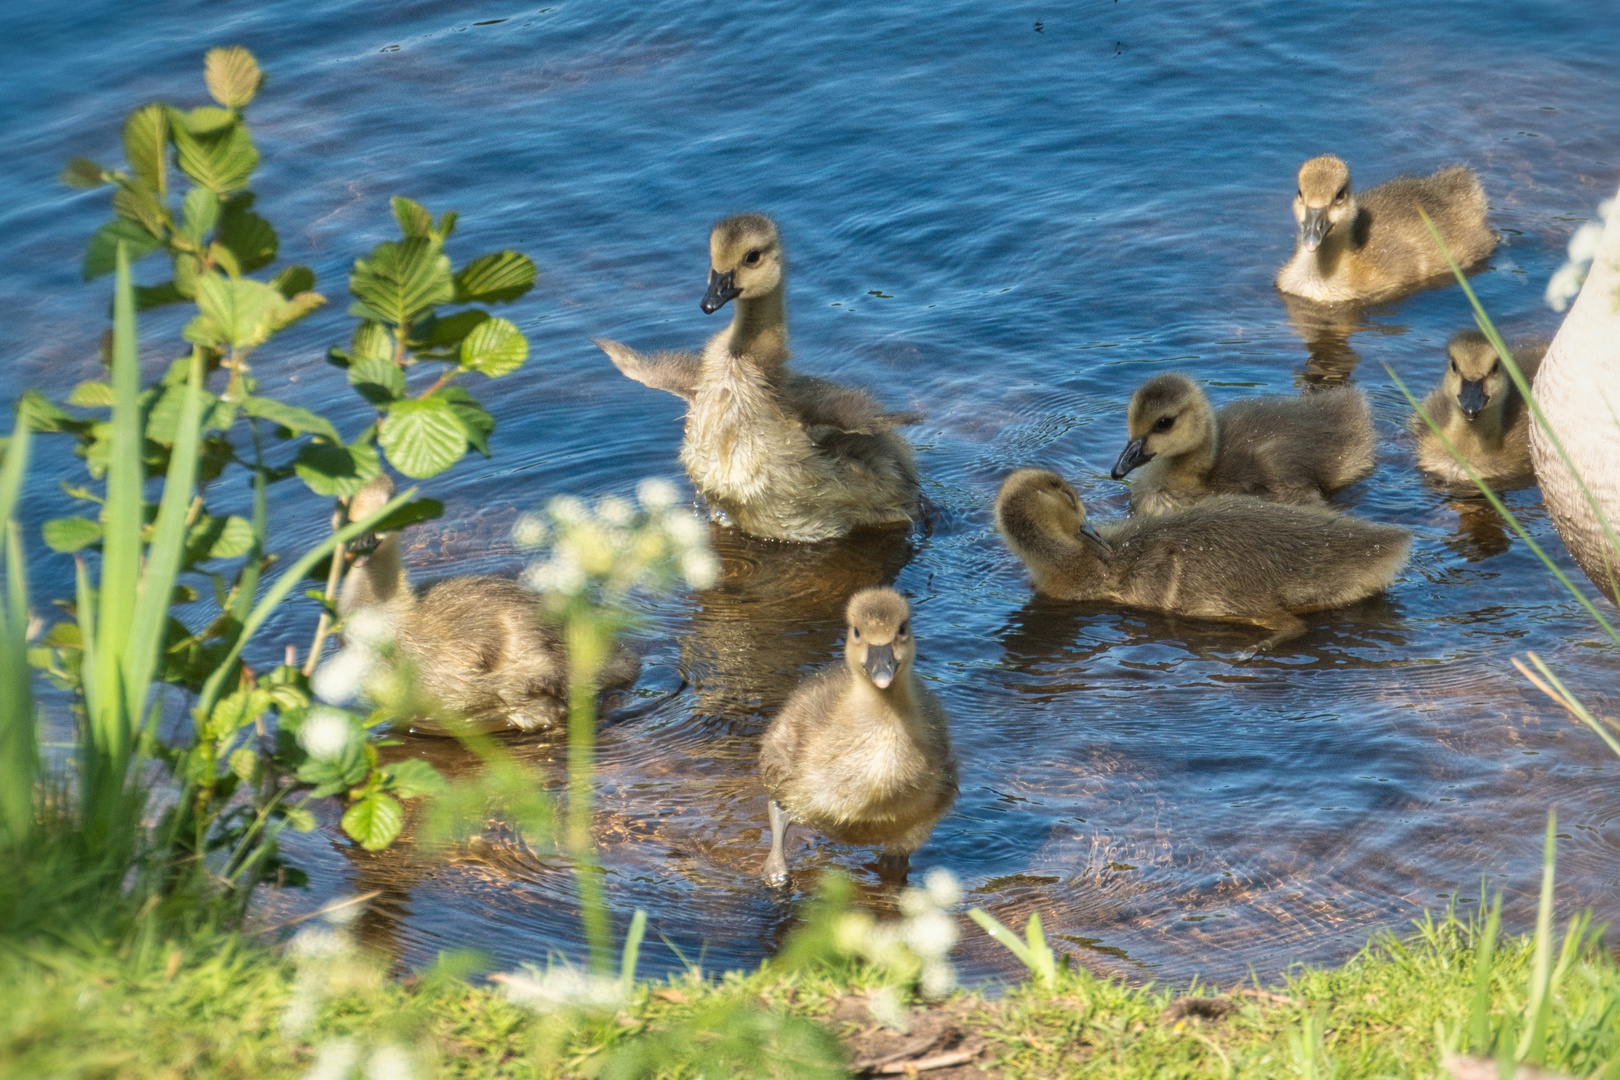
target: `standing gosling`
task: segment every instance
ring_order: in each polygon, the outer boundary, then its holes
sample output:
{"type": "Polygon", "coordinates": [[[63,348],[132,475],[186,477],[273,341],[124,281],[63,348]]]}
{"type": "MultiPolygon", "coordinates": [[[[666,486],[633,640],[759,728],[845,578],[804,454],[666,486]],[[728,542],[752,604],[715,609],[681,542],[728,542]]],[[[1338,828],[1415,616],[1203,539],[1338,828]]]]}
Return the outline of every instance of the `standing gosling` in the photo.
{"type": "Polygon", "coordinates": [[[785,265],[777,226],[764,215],[744,214],[721,220],[710,233],[711,269],[701,308],[710,313],[735,300],[733,322],[708,342],[702,354],[668,352],[647,356],[615,341],[596,340],[623,374],[648,386],[674,393],[689,402],[681,460],[694,484],[714,508],[748,534],[804,543],[842,536],[862,527],[908,524],[920,516],[920,489],[910,444],[893,429],[920,421],[918,414],[887,412],[863,391],[788,371],[785,265]]]}
{"type": "Polygon", "coordinates": [[[1321,503],[1326,495],[1368,475],[1374,467],[1376,446],[1370,408],[1361,390],[1345,387],[1330,388],[1298,397],[1269,396],[1236,400],[1215,413],[1201,388],[1186,376],[1169,372],[1146,381],[1133,395],[1128,410],[1129,441],[1110,474],[1118,481],[1134,471],[1130,504],[1135,514],[1163,514],[1216,494],[1246,494],[1285,503],[1321,503]]]}
{"type": "Polygon", "coordinates": [[[902,872],[954,800],[959,788],[944,708],[913,674],[914,647],[908,602],[890,588],[871,588],[858,592],[848,601],[845,663],[825,669],[799,686],[764,735],[760,760],[761,778],[771,797],[769,812],[772,844],[762,877],[775,886],[788,881],[783,837],[789,820],[806,824],[840,843],[883,845],[883,863],[902,872]]]}
{"type": "MultiPolygon", "coordinates": [[[[1534,482],[1529,442],[1529,410],[1486,337],[1476,329],[1459,332],[1448,342],[1449,366],[1440,384],[1424,399],[1424,412],[1440,427],[1445,437],[1480,478],[1498,488],[1534,482]]],[[[1421,415],[1414,413],[1409,427],[1417,437],[1417,459],[1420,467],[1445,483],[1473,487],[1468,474],[1421,415]]],[[[1510,351],[1527,380],[1532,379],[1548,346],[1545,340],[1516,342],[1510,351]]]]}
{"type": "Polygon", "coordinates": [[[1022,468],[1003,481],[995,509],[997,527],[1013,552],[1027,565],[1038,592],[1057,599],[1111,602],[1191,617],[1246,622],[1275,631],[1245,655],[1276,646],[1306,629],[1297,614],[1341,606],[1366,598],[1391,584],[1406,561],[1411,536],[1401,528],[1367,522],[1323,507],[1284,505],[1239,495],[1218,496],[1161,516],[1131,518],[1092,529],[1074,489],[1053,471],[1022,468]]]}
{"type": "MultiPolygon", "coordinates": [[[[516,581],[492,576],[462,576],[439,581],[417,594],[402,563],[400,532],[383,532],[372,552],[357,559],[347,574],[336,605],[342,618],[367,609],[381,614],[392,631],[395,661],[409,668],[414,693],[427,706],[412,727],[428,734],[455,734],[468,729],[484,732],[512,729],[535,731],[556,727],[567,719],[568,669],[566,649],[557,630],[539,620],[539,597],[516,581]],[[437,713],[450,714],[452,723],[442,722],[437,713]]],[[[632,686],[641,671],[639,659],[622,645],[615,646],[598,677],[598,689],[618,689],[632,686]]],[[[394,482],[384,473],[352,497],[348,516],[356,521],[378,511],[393,496],[394,482]]]]}
{"type": "Polygon", "coordinates": [[[1473,171],[1463,164],[1444,168],[1428,177],[1397,177],[1357,195],[1352,191],[1348,166],[1337,156],[1324,155],[1306,161],[1299,171],[1294,213],[1300,227],[1295,255],[1276,275],[1279,290],[1323,303],[1380,299],[1415,288],[1448,271],[1448,264],[1418,212],[1420,206],[1428,215],[1458,266],[1468,267],[1492,253],[1499,237],[1488,225],[1485,191],[1473,171]]]}

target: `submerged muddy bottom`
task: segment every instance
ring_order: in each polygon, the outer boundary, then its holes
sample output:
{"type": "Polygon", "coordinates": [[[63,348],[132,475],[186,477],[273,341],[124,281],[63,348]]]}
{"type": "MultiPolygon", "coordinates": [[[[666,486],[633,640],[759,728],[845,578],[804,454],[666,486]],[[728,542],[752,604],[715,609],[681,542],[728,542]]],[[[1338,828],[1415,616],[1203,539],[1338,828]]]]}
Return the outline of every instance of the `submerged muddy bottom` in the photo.
{"type": "MultiPolygon", "coordinates": [[[[136,16],[103,0],[81,0],[0,77],[0,149],[16,167],[3,217],[15,248],[0,276],[14,307],[14,361],[0,373],[0,398],[35,384],[58,396],[94,375],[106,288],[77,284],[80,244],[106,214],[99,196],[67,193],[51,179],[70,154],[111,157],[122,112],[148,96],[191,102],[202,49],[237,39],[255,49],[272,80],[250,117],[266,158],[258,205],[281,228],[283,260],[310,262],[333,303],[258,358],[257,376],[356,431],[367,417],[320,352],[346,336],[344,280],[353,257],[393,231],[386,198],[397,192],[463,215],[453,255],[511,245],[535,256],[541,284],[510,312],[534,344],[529,365],[500,383],[470,386],[498,418],[493,453],[424,484],[447,513],[410,536],[416,577],[520,569],[506,536],[515,515],[558,493],[628,493],[643,475],[677,476],[681,402],[623,379],[586,339],[605,334],[643,348],[694,346],[719,326],[699,313],[709,223],[738,209],[770,211],[784,229],[797,365],[928,415],[911,433],[935,511],[929,530],[798,549],[715,533],[726,567],[717,589],[652,603],[636,636],[647,675],[601,733],[599,836],[617,928],[640,906],[652,917],[643,970],[748,967],[775,947],[822,870],[843,867],[875,909],[893,906],[874,857],[794,830],[790,895],[764,888],[765,800],[752,771],[760,731],[800,676],[838,655],[843,602],[854,588],[890,581],[913,601],[922,675],[951,712],[963,793],[912,867],[949,866],[979,904],[1018,926],[1038,909],[1057,945],[1133,978],[1222,980],[1350,955],[1373,931],[1501,887],[1517,926],[1533,907],[1546,809],[1558,806],[1560,907],[1620,919],[1620,762],[1523,682],[1508,660],[1534,649],[1599,713],[1615,713],[1620,661],[1514,534],[1481,503],[1435,491],[1414,470],[1404,402],[1385,365],[1418,389],[1439,378],[1444,340],[1471,320],[1455,287],[1356,313],[1288,307],[1269,283],[1292,246],[1289,207],[1298,162],[1329,149],[1347,158],[1360,185],[1465,159],[1479,169],[1505,242],[1473,283],[1510,338],[1556,328],[1539,296],[1570,235],[1620,174],[1619,26],[1567,20],[1545,8],[1354,4],[1312,13],[1268,6],[1100,5],[1059,14],[962,3],[786,10],[777,5],[569,4],[517,11],[426,4],[381,14],[350,4],[266,4],[224,22],[201,3],[162,2],[136,16]],[[1032,599],[1023,571],[993,535],[988,505],[1007,470],[1044,464],[1072,479],[1094,515],[1123,513],[1123,489],[1106,476],[1125,439],[1124,406],[1135,384],[1168,369],[1206,380],[1213,400],[1348,379],[1372,396],[1382,441],[1377,472],[1338,501],[1356,513],[1416,530],[1413,563],[1386,597],[1320,616],[1275,655],[1237,663],[1254,630],[1032,599]]],[[[306,910],[335,895],[379,889],[365,932],[413,965],[448,947],[484,948],[502,964],[582,953],[571,871],[490,822],[481,841],[447,860],[352,850],[332,827],[285,844],[310,889],[269,898],[276,910],[306,910]]],[[[279,551],[300,551],[326,528],[321,502],[287,483],[273,497],[279,551]]],[[[31,480],[27,528],[71,510],[57,483],[82,474],[60,445],[47,445],[31,480]]],[[[257,664],[308,641],[314,606],[289,603],[258,642],[257,664]]],[[[1012,958],[971,928],[957,954],[970,978],[1013,973],[1012,958]]],[[[179,316],[152,312],[141,325],[151,371],[177,348],[179,316]]],[[[41,553],[33,570],[40,597],[71,595],[70,560],[41,553]]],[[[455,774],[471,764],[456,744],[408,737],[402,749],[455,774]]],[[[1508,500],[1573,575],[1532,489],[1508,500]]],[[[523,737],[512,752],[561,767],[560,742],[523,737]]]]}

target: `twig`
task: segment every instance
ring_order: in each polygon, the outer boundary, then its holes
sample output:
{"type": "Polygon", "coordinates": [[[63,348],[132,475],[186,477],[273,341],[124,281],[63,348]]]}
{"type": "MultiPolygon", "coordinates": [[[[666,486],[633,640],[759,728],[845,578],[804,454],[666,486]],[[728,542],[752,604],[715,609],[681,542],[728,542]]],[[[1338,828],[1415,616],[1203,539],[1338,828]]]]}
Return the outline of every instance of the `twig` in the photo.
{"type": "Polygon", "coordinates": [[[922,1072],[970,1063],[979,1054],[983,1044],[977,1044],[972,1046],[922,1059],[900,1062],[893,1062],[860,1071],[870,1074],[881,1075],[901,1075],[914,1076],[922,1072]]]}
{"type": "Polygon", "coordinates": [[[371,892],[334,901],[316,910],[284,921],[265,928],[264,933],[270,933],[318,917],[354,904],[363,903],[381,895],[383,890],[378,889],[371,892]]]}

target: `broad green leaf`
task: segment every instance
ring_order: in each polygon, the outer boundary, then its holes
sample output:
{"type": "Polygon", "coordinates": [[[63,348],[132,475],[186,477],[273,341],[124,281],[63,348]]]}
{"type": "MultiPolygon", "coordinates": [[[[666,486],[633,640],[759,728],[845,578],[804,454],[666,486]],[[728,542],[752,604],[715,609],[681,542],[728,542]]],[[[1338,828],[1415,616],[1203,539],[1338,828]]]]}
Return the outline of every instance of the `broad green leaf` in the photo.
{"type": "MultiPolygon", "coordinates": [[[[182,383],[168,384],[153,404],[148,414],[144,436],[153,442],[166,446],[172,445],[175,441],[188,388],[182,383]]],[[[217,396],[205,390],[201,394],[203,416],[206,420],[209,411],[218,401],[217,396]]]]}
{"type": "Polygon", "coordinates": [[[499,377],[514,371],[524,363],[528,354],[528,341],[512,322],[502,318],[489,318],[479,323],[462,341],[460,349],[461,367],[477,371],[491,378],[499,377]]]}
{"type": "Polygon", "coordinates": [[[490,317],[487,312],[477,309],[470,309],[447,316],[430,319],[413,328],[415,338],[425,349],[446,349],[457,345],[478,325],[490,317]]]}
{"type": "Polygon", "coordinates": [[[454,231],[459,217],[458,211],[449,210],[441,213],[435,232],[441,242],[447,240],[454,231]]]}
{"type": "Polygon", "coordinates": [[[270,222],[261,216],[238,205],[244,201],[239,197],[226,202],[220,215],[217,242],[230,249],[236,257],[241,273],[251,272],[272,262],[278,253],[279,239],[270,222]]]}
{"type": "Polygon", "coordinates": [[[349,498],[380,473],[381,463],[376,448],[360,442],[346,446],[320,441],[306,443],[293,463],[296,473],[312,491],[319,495],[340,498],[349,498]]]}
{"type": "Polygon", "coordinates": [[[447,788],[445,780],[431,764],[419,758],[404,759],[387,767],[392,792],[401,798],[407,799],[443,793],[447,788]]]}
{"type": "Polygon", "coordinates": [[[249,279],[228,278],[215,273],[206,273],[196,279],[196,299],[200,314],[185,326],[183,333],[187,340],[204,345],[228,344],[236,348],[251,348],[266,340],[274,328],[274,317],[289,303],[277,289],[265,283],[249,279]]]}
{"type": "Polygon", "coordinates": [[[272,279],[271,284],[290,300],[297,294],[313,290],[316,280],[316,275],[310,267],[298,263],[286,267],[272,279]]]}
{"type": "Polygon", "coordinates": [[[268,420],[294,433],[311,433],[323,436],[333,443],[342,443],[341,437],[329,420],[307,409],[287,404],[273,398],[249,396],[241,404],[242,410],[246,415],[268,420]]]}
{"type": "Polygon", "coordinates": [[[388,847],[398,836],[404,821],[403,806],[392,796],[382,792],[376,792],[357,802],[346,811],[341,820],[343,830],[366,850],[375,851],[388,847]]]}
{"type": "Polygon", "coordinates": [[[435,240],[425,238],[413,238],[402,242],[379,244],[367,259],[356,259],[349,281],[351,291],[359,301],[350,311],[362,318],[397,325],[409,324],[438,304],[451,301],[455,294],[448,257],[442,254],[435,240]]]}
{"type": "Polygon", "coordinates": [[[227,760],[228,767],[231,773],[244,783],[249,784],[254,783],[259,779],[261,762],[258,752],[248,747],[239,747],[230,754],[227,760]]]}
{"type": "Polygon", "coordinates": [[[216,241],[210,244],[207,254],[209,260],[215,268],[222,271],[231,278],[238,278],[242,276],[242,270],[234,252],[229,248],[216,241]]]}
{"type": "Polygon", "coordinates": [[[195,298],[196,279],[202,273],[201,262],[194,256],[187,253],[176,253],[173,258],[173,278],[172,283],[176,291],[185,299],[195,298]]]}
{"type": "Polygon", "coordinates": [[[404,396],[406,387],[404,372],[390,359],[370,357],[353,360],[348,369],[348,380],[362,396],[374,405],[383,406],[404,396]]]}
{"type": "Polygon", "coordinates": [[[119,185],[112,199],[113,210],[120,216],[138,223],[156,238],[164,237],[167,222],[165,210],[154,193],[140,181],[128,181],[119,185]]]}
{"type": "Polygon", "coordinates": [[[397,531],[422,522],[439,518],[443,512],[443,504],[438,500],[426,498],[413,500],[402,505],[373,526],[375,532],[397,531]]]}
{"type": "Polygon", "coordinates": [[[326,298],[319,293],[311,292],[303,292],[290,297],[285,305],[274,312],[272,316],[272,331],[279,331],[306,316],[326,303],[326,298]]]}
{"type": "Polygon", "coordinates": [[[189,190],[183,200],[181,232],[194,243],[201,243],[203,239],[218,223],[221,207],[218,196],[206,187],[196,186],[189,190]]]}
{"type": "Polygon", "coordinates": [[[495,425],[495,420],[465,388],[452,385],[440,389],[433,395],[449,402],[466,429],[469,443],[485,457],[491,456],[487,440],[495,425]]]}
{"type": "Polygon", "coordinates": [[[504,250],[475,258],[455,276],[456,302],[503,302],[517,299],[531,289],[536,277],[536,266],[528,256],[512,250],[504,250]]]}
{"type": "Polygon", "coordinates": [[[289,826],[297,832],[304,833],[312,832],[318,823],[313,812],[301,806],[284,808],[282,815],[289,826]]]}
{"type": "Polygon", "coordinates": [[[137,311],[142,311],[166,305],[184,302],[191,298],[182,294],[174,282],[170,281],[156,286],[136,286],[135,290],[137,311]]]}
{"type": "Polygon", "coordinates": [[[160,103],[151,103],[135,110],[128,117],[123,128],[122,139],[126,158],[134,175],[160,194],[167,193],[167,143],[169,135],[169,123],[168,108],[160,103]]]}
{"type": "Polygon", "coordinates": [[[218,133],[237,122],[237,116],[229,110],[208,106],[202,106],[190,110],[183,115],[184,127],[187,132],[193,135],[209,135],[218,133]]]}
{"type": "Polygon", "coordinates": [[[107,382],[95,380],[84,380],[77,384],[66,400],[69,405],[88,408],[107,408],[113,405],[113,390],[107,382]]]}
{"type": "Polygon", "coordinates": [[[251,102],[263,83],[263,74],[252,53],[240,46],[210,48],[205,57],[205,80],[210,94],[219,104],[231,109],[241,109],[251,102]]]}
{"type": "Polygon", "coordinates": [[[133,221],[121,217],[103,225],[89,240],[82,265],[82,278],[87,281],[112,272],[115,268],[118,242],[124,243],[132,263],[161,248],[161,243],[141,226],[133,221]]]}
{"type": "Polygon", "coordinates": [[[465,426],[449,402],[440,396],[423,399],[409,399],[393,402],[382,422],[379,434],[379,441],[390,463],[401,473],[411,478],[426,478],[440,473],[454,465],[467,451],[467,432],[465,426]]]}
{"type": "Polygon", "coordinates": [[[404,237],[408,238],[421,237],[430,237],[434,235],[432,214],[420,204],[404,196],[394,196],[391,201],[392,210],[404,237]]]}
{"type": "Polygon", "coordinates": [[[312,796],[319,797],[333,795],[363,780],[369,769],[357,740],[337,759],[313,758],[304,761],[298,768],[295,774],[300,781],[313,785],[312,796]]]}
{"type": "Polygon", "coordinates": [[[30,431],[45,433],[86,430],[86,425],[58,407],[37,390],[31,389],[23,392],[17,403],[17,415],[28,420],[30,431]]]}
{"type": "Polygon", "coordinates": [[[351,338],[350,356],[352,360],[374,359],[385,360],[393,365],[395,354],[395,338],[388,328],[375,321],[365,320],[357,324],[351,338]]]}
{"type": "Polygon", "coordinates": [[[209,559],[224,559],[235,558],[245,554],[252,548],[254,537],[253,526],[246,519],[236,515],[220,518],[205,515],[188,530],[186,543],[188,559],[193,562],[209,559]]]}
{"type": "Polygon", "coordinates": [[[74,157],[69,160],[60,176],[61,181],[71,187],[88,189],[102,186],[110,180],[105,169],[97,163],[82,157],[74,157]]]}
{"type": "Polygon", "coordinates": [[[244,124],[236,123],[220,131],[206,135],[193,134],[180,124],[170,125],[178,153],[178,162],[181,169],[196,182],[223,196],[246,186],[260,157],[244,124]]]}
{"type": "Polygon", "coordinates": [[[205,735],[211,741],[219,741],[228,738],[260,717],[270,708],[271,701],[269,693],[256,687],[237,691],[221,699],[209,715],[205,735]]]}
{"type": "Polygon", "coordinates": [[[42,536],[46,544],[53,550],[65,553],[75,552],[101,539],[103,529],[99,523],[80,516],[73,516],[48,520],[42,526],[42,536]]]}

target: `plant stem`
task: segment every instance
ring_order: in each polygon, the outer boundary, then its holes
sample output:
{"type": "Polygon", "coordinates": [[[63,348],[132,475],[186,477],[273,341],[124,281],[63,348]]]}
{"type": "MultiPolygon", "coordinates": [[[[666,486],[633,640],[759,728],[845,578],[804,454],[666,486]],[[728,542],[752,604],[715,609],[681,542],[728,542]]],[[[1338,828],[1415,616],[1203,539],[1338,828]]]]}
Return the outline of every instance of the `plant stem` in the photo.
{"type": "Polygon", "coordinates": [[[609,632],[594,612],[571,614],[564,627],[569,663],[569,702],[568,805],[564,842],[575,864],[584,930],[588,945],[590,971],[599,974],[611,973],[611,931],[601,869],[596,856],[591,831],[594,803],[594,762],[596,723],[596,678],[607,653],[609,632]]]}
{"type": "Polygon", "coordinates": [[[449,383],[462,370],[458,367],[451,367],[433,383],[418,395],[419,400],[429,396],[449,383]]]}
{"type": "MultiPolygon", "coordinates": [[[[323,610],[319,617],[309,654],[301,672],[307,677],[311,676],[318,665],[325,641],[330,632],[331,620],[328,611],[323,610]]],[[[328,605],[334,603],[341,578],[346,549],[346,545],[340,542],[333,551],[323,595],[328,605]]],[[[331,524],[334,533],[342,526],[347,513],[342,504],[332,515],[331,524]]]]}

